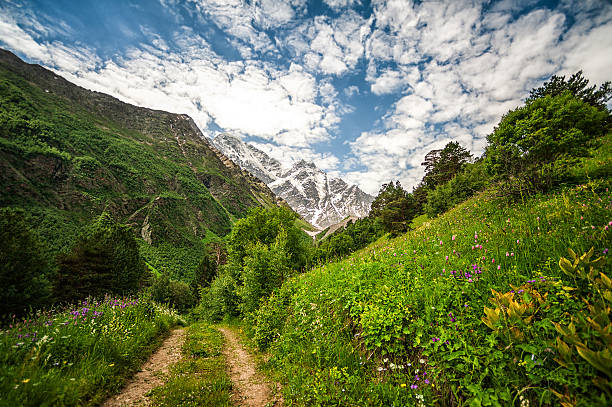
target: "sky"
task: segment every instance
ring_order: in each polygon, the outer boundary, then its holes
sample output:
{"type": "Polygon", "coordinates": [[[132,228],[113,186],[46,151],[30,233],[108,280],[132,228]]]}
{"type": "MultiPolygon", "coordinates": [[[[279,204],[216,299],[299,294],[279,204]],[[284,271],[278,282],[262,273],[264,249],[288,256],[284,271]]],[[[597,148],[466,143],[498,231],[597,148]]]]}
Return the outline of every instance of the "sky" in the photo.
{"type": "Polygon", "coordinates": [[[423,178],[421,163],[426,153],[455,140],[478,157],[486,147],[486,137],[506,112],[522,104],[530,91],[554,75],[568,75],[582,69],[586,78],[596,85],[612,79],[612,2],[603,0],[561,1],[526,1],[290,0],[69,0],[23,1],[0,0],[0,47],[10,50],[28,62],[41,64],[80,86],[112,95],[128,103],[190,115],[208,138],[225,131],[237,135],[287,165],[300,159],[311,161],[328,173],[360,186],[364,191],[375,194],[383,183],[398,179],[409,192],[423,178]]]}

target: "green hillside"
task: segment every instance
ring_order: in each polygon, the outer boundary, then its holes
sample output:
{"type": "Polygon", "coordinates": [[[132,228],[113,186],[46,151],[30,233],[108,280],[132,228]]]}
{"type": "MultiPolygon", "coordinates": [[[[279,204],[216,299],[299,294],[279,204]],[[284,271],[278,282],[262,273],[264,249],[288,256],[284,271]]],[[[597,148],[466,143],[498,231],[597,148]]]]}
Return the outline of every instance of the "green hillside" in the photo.
{"type": "Polygon", "coordinates": [[[141,243],[141,250],[147,261],[157,269],[166,268],[174,278],[188,280],[202,253],[203,241],[229,233],[233,221],[244,216],[250,208],[258,206],[274,206],[278,201],[265,185],[212,149],[192,120],[187,116],[152,110],[129,105],[107,95],[83,89],[39,66],[26,64],[9,52],[0,49],[0,206],[25,207],[44,243],[50,259],[71,244],[81,227],[106,209],[118,220],[132,226],[141,243]]]}
{"type": "Polygon", "coordinates": [[[499,189],[494,186],[406,234],[393,239],[385,237],[344,260],[328,264],[288,280],[251,318],[253,339],[272,354],[268,366],[284,386],[285,401],[290,405],[555,405],[604,405],[611,400],[610,373],[612,343],[610,329],[611,272],[608,250],[612,242],[612,193],[611,189],[612,137],[608,134],[593,153],[572,169],[574,180],[583,179],[583,184],[565,186],[553,192],[515,201],[498,195],[499,189]],[[580,255],[593,251],[563,272],[558,263],[563,256],[573,261],[568,249],[580,255]]]}

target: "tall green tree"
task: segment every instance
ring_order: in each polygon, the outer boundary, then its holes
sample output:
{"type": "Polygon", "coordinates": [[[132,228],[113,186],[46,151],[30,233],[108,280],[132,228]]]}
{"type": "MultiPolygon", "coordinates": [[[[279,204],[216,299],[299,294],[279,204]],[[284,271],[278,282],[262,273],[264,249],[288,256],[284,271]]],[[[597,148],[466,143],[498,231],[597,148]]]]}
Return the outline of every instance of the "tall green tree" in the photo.
{"type": "Polygon", "coordinates": [[[286,244],[290,267],[294,269],[300,269],[306,265],[306,249],[304,240],[302,236],[303,232],[295,225],[296,214],[288,209],[281,207],[266,209],[259,207],[251,210],[247,217],[236,222],[229,237],[227,246],[229,263],[240,268],[244,265],[244,259],[251,247],[259,243],[269,246],[274,244],[280,232],[286,233],[286,244]]]}
{"type": "Polygon", "coordinates": [[[405,191],[402,187],[400,182],[396,181],[395,183],[391,182],[382,186],[377,197],[373,200],[369,217],[380,219],[383,227],[386,232],[396,235],[407,231],[409,222],[418,214],[417,209],[418,209],[416,200],[413,195],[405,191]]]}
{"type": "Polygon", "coordinates": [[[433,150],[426,154],[424,161],[421,165],[425,166],[425,175],[422,182],[426,189],[430,190],[439,185],[446,183],[462,170],[465,164],[469,162],[472,157],[471,153],[457,142],[448,142],[443,149],[433,150]]]}
{"type": "Polygon", "coordinates": [[[190,284],[193,293],[196,298],[199,298],[199,293],[201,288],[208,287],[216,275],[217,273],[217,263],[211,254],[206,249],[203,256],[195,270],[194,276],[190,284]]]}
{"type": "Polygon", "coordinates": [[[369,216],[373,218],[380,217],[384,209],[388,207],[392,202],[404,200],[408,194],[402,187],[400,181],[392,182],[382,185],[377,196],[376,196],[371,205],[369,216]]]}
{"type": "Polygon", "coordinates": [[[79,237],[70,252],[58,256],[59,267],[54,286],[54,292],[59,301],[70,301],[90,296],[101,296],[108,293],[121,294],[133,293],[142,287],[148,274],[145,264],[139,252],[138,246],[130,226],[120,224],[113,220],[110,214],[104,211],[79,237]]]}
{"type": "Polygon", "coordinates": [[[219,269],[219,273],[204,292],[204,298],[202,302],[203,313],[212,319],[219,319],[226,315],[249,315],[258,308],[261,298],[271,294],[272,290],[279,286],[292,270],[299,270],[306,265],[308,250],[303,232],[295,225],[296,214],[287,209],[279,207],[267,209],[261,208],[253,208],[246,217],[236,222],[227,241],[228,263],[219,269]]]}
{"type": "Polygon", "coordinates": [[[48,302],[50,294],[50,285],[48,281],[49,269],[47,261],[43,256],[38,236],[30,229],[24,210],[3,207],[0,211],[0,316],[9,314],[22,315],[30,308],[34,309],[44,305],[48,302]]]}
{"type": "Polygon", "coordinates": [[[566,92],[570,93],[575,97],[590,105],[602,110],[606,110],[606,104],[612,97],[612,88],[610,80],[602,84],[597,89],[596,85],[589,86],[589,80],[583,77],[583,73],[581,69],[566,80],[565,76],[561,76],[553,75],[550,80],[546,82],[540,87],[532,89],[526,103],[529,104],[537,99],[547,96],[559,96],[566,92]]]}
{"type": "Polygon", "coordinates": [[[487,168],[492,174],[502,178],[541,171],[561,158],[571,161],[573,159],[587,154],[589,144],[595,139],[604,135],[608,129],[607,123],[608,113],[576,97],[568,90],[559,95],[547,95],[531,100],[527,104],[509,112],[504,116],[499,124],[487,138],[489,143],[486,154],[487,168]]]}

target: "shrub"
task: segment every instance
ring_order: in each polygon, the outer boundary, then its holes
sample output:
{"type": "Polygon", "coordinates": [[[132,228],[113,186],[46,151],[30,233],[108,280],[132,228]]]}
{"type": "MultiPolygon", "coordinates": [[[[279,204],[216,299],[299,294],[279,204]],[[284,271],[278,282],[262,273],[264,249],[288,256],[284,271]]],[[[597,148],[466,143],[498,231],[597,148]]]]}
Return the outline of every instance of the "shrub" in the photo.
{"type": "Polygon", "coordinates": [[[283,234],[281,234],[276,243],[269,248],[261,242],[251,247],[250,255],[245,258],[245,264],[241,272],[242,280],[242,284],[238,290],[238,294],[241,300],[240,310],[246,315],[257,310],[261,299],[271,294],[273,289],[279,286],[288,275],[290,271],[286,249],[283,234]]]}
{"type": "Polygon", "coordinates": [[[127,226],[116,223],[108,213],[104,212],[96,221],[81,234],[71,251],[58,257],[59,269],[55,280],[54,291],[58,301],[68,301],[93,296],[101,297],[108,293],[125,294],[136,292],[142,286],[147,275],[147,270],[139,251],[137,243],[131,229],[127,226]]]}
{"type": "Polygon", "coordinates": [[[0,316],[4,314],[14,314],[21,315],[29,308],[37,308],[49,301],[50,285],[47,278],[49,271],[46,260],[41,254],[41,248],[37,235],[30,229],[23,210],[8,208],[1,208],[0,213],[0,288],[0,316]]]}
{"type": "Polygon", "coordinates": [[[512,177],[519,177],[519,186],[528,192],[550,188],[562,174],[567,165],[553,165],[562,158],[569,165],[577,157],[585,156],[592,140],[604,135],[607,130],[608,113],[590,105],[574,96],[568,91],[556,96],[547,95],[530,101],[525,105],[507,113],[493,132],[488,137],[489,145],[486,155],[487,167],[490,173],[501,179],[512,177]]]}
{"type": "Polygon", "coordinates": [[[481,161],[467,166],[464,171],[458,174],[452,179],[446,183],[438,186],[428,194],[426,203],[424,209],[429,217],[434,217],[444,212],[470,197],[485,187],[487,182],[487,178],[481,161]]]}
{"type": "Polygon", "coordinates": [[[195,271],[194,276],[191,282],[190,286],[194,296],[197,299],[199,299],[200,293],[201,288],[208,287],[213,279],[217,273],[217,263],[211,257],[207,250],[205,251],[203,256],[195,271]]]}
{"type": "Polygon", "coordinates": [[[198,317],[212,321],[220,321],[226,316],[235,316],[239,315],[238,309],[239,299],[236,293],[236,281],[229,268],[225,265],[220,271],[216,278],[212,281],[210,287],[201,290],[201,303],[195,312],[198,317]]]}
{"type": "Polygon", "coordinates": [[[161,275],[163,276],[154,278],[153,284],[150,288],[151,296],[154,301],[168,304],[180,312],[183,313],[196,305],[196,299],[190,286],[186,283],[170,279],[167,275],[161,275]]]}

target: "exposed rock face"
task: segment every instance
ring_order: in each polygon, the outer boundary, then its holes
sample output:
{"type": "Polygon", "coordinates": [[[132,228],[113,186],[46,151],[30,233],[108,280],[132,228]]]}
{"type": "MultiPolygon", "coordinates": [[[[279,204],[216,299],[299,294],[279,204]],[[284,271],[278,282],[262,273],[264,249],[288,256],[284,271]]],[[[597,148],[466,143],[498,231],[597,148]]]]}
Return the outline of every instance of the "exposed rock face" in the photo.
{"type": "Polygon", "coordinates": [[[242,168],[250,172],[267,184],[270,189],[278,196],[284,199],[294,210],[315,227],[323,228],[339,222],[348,216],[363,217],[367,215],[374,197],[364,192],[354,185],[349,185],[341,179],[331,178],[313,164],[303,160],[296,163],[289,169],[283,168],[280,162],[268,156],[267,154],[231,135],[221,134],[214,139],[213,143],[219,150],[242,168]]]}

